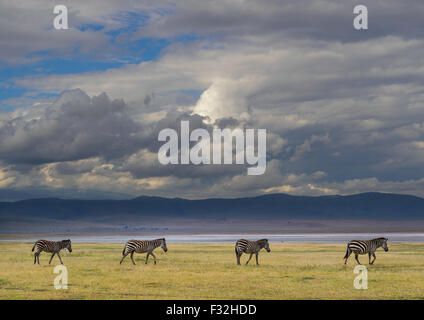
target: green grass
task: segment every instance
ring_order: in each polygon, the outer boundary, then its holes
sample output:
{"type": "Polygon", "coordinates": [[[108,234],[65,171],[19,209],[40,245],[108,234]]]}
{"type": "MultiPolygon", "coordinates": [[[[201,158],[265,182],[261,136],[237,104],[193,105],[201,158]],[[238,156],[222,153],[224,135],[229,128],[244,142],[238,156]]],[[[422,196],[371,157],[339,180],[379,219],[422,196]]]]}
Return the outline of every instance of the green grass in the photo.
{"type": "MultiPolygon", "coordinates": [[[[40,257],[40,265],[33,265],[32,243],[8,243],[0,242],[0,299],[424,299],[424,244],[389,244],[390,251],[386,253],[379,249],[376,254],[378,258],[373,266],[365,264],[368,268],[368,290],[356,290],[353,286],[353,280],[357,275],[352,272],[356,264],[352,256],[346,266],[342,263],[346,245],[330,244],[271,244],[271,253],[261,251],[259,258],[261,265],[256,267],[253,257],[249,265],[237,266],[233,245],[189,244],[169,244],[167,254],[158,248],[155,252],[159,262],[155,266],[151,257],[148,265],[144,265],[145,255],[135,255],[137,264],[133,266],[129,257],[119,266],[123,244],[73,244],[73,254],[62,254],[62,258],[68,269],[69,279],[68,290],[56,290],[53,286],[53,280],[57,275],[53,273],[54,266],[59,262],[57,256],[53,260],[52,265],[48,265],[49,254],[42,253],[40,257]]],[[[367,263],[368,256],[360,256],[361,263],[367,263]]],[[[243,254],[242,261],[246,261],[247,256],[243,254]]]]}

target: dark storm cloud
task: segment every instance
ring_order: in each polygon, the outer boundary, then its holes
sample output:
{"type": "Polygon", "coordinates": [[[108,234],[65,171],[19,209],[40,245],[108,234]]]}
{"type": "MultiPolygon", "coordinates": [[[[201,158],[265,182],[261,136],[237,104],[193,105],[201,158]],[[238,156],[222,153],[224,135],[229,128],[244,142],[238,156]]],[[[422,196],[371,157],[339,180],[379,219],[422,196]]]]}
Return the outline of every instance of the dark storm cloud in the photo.
{"type": "Polygon", "coordinates": [[[52,162],[76,160],[97,156],[101,156],[107,159],[119,158],[139,148],[139,139],[136,135],[140,130],[140,126],[131,119],[127,112],[125,103],[121,100],[111,100],[104,94],[91,98],[80,90],[73,90],[64,93],[53,105],[45,108],[34,117],[31,113],[4,121],[0,128],[0,156],[3,161],[10,164],[31,164],[35,165],[52,162]]]}
{"type": "MultiPolygon", "coordinates": [[[[30,107],[25,114],[4,121],[0,127],[0,157],[3,163],[12,165],[15,171],[29,172],[35,167],[50,163],[57,163],[54,170],[59,175],[76,175],[90,172],[94,170],[99,173],[98,167],[108,163],[114,165],[114,171],[129,172],[136,178],[173,176],[183,178],[191,177],[195,178],[217,176],[227,176],[241,173],[246,167],[239,165],[227,166],[197,166],[193,165],[171,166],[163,166],[157,160],[157,152],[163,143],[157,140],[160,130],[167,128],[174,129],[181,138],[181,121],[189,121],[191,131],[198,128],[202,128],[212,132],[212,126],[205,124],[205,118],[198,115],[192,115],[188,112],[169,111],[163,119],[148,125],[133,121],[131,113],[135,111],[130,109],[123,100],[110,100],[105,93],[91,98],[81,90],[77,89],[64,92],[53,105],[44,107],[40,110],[36,107],[30,107]],[[144,150],[151,153],[150,160],[145,158],[140,150],[144,150]],[[97,157],[96,161],[84,160],[97,157]]],[[[191,142],[192,147],[196,142],[191,142]]]]}
{"type": "MultiPolygon", "coordinates": [[[[22,165],[22,167],[62,161],[73,161],[96,157],[101,157],[107,161],[111,160],[122,159],[144,148],[152,152],[156,152],[162,143],[157,138],[160,130],[164,128],[171,128],[180,133],[180,121],[188,120],[193,129],[198,128],[209,128],[203,122],[201,117],[197,115],[192,116],[187,112],[170,111],[166,117],[154,123],[147,125],[136,121],[131,117],[134,110],[128,107],[122,99],[110,100],[105,93],[91,98],[79,88],[62,93],[59,99],[51,105],[40,108],[36,106],[28,108],[26,112],[15,117],[11,116],[7,119],[2,121],[0,128],[0,157],[3,162],[17,166],[22,165]]],[[[69,164],[63,164],[59,168],[64,172],[71,170],[69,164]]],[[[83,164],[77,169],[85,171],[83,164]]]]}
{"type": "Polygon", "coordinates": [[[322,0],[290,0],[284,1],[269,0],[265,1],[246,1],[242,3],[234,1],[211,2],[187,1],[178,2],[173,14],[165,15],[158,19],[153,20],[150,25],[140,31],[140,35],[172,36],[178,34],[188,34],[192,33],[204,36],[219,36],[224,38],[266,36],[272,41],[278,41],[278,34],[284,34],[296,38],[309,38],[317,40],[324,40],[345,42],[356,41],[390,35],[394,35],[406,38],[421,38],[424,33],[422,26],[422,18],[424,11],[424,3],[419,0],[398,1],[394,0],[352,1],[322,0]],[[353,29],[353,7],[359,4],[366,5],[369,11],[369,30],[361,33],[353,29]]]}

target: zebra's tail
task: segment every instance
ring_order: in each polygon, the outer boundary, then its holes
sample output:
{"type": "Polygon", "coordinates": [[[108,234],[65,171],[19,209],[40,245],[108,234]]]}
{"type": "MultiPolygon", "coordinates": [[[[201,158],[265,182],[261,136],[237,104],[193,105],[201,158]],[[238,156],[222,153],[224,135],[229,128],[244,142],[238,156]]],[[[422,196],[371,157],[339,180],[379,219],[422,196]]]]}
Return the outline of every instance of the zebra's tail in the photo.
{"type": "Polygon", "coordinates": [[[35,242],[33,247],[32,248],[32,253],[34,250],[37,242],[35,242]]]}
{"type": "Polygon", "coordinates": [[[341,259],[346,259],[348,256],[349,251],[349,247],[347,247],[346,253],[345,256],[341,259]]]}
{"type": "Polygon", "coordinates": [[[122,250],[122,255],[124,255],[126,250],[126,246],[125,244],[123,251],[122,250]]]}

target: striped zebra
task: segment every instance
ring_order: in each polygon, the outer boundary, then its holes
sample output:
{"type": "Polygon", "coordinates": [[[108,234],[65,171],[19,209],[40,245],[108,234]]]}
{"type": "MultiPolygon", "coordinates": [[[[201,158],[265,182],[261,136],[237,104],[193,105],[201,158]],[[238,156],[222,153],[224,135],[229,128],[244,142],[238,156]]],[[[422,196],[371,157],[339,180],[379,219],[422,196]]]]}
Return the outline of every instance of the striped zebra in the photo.
{"type": "Polygon", "coordinates": [[[120,262],[121,265],[125,257],[129,254],[134,265],[135,265],[135,260],[134,262],[133,256],[134,252],[139,253],[143,253],[147,252],[145,264],[148,262],[149,255],[152,255],[154,259],[154,264],[156,264],[156,257],[153,253],[153,250],[160,246],[164,252],[167,252],[167,248],[165,238],[159,238],[161,239],[149,240],[130,240],[126,243],[122,253],[123,254],[122,258],[120,262]]]}
{"type": "Polygon", "coordinates": [[[346,265],[348,259],[353,251],[355,255],[355,260],[360,264],[361,264],[358,258],[358,254],[367,254],[368,252],[369,258],[369,264],[373,264],[376,258],[375,251],[381,246],[387,253],[388,249],[387,242],[388,238],[381,237],[376,239],[368,240],[353,240],[348,242],[347,246],[347,250],[344,258],[346,265]],[[371,256],[373,256],[373,261],[371,261],[371,256]]]}
{"type": "Polygon", "coordinates": [[[268,239],[262,239],[255,241],[251,241],[244,239],[238,239],[235,245],[235,250],[237,261],[237,265],[240,265],[240,258],[243,253],[248,253],[251,255],[246,263],[247,266],[253,255],[254,253],[256,256],[256,264],[259,265],[258,261],[258,257],[259,251],[263,248],[265,248],[267,252],[271,252],[269,245],[268,239]]]}
{"type": "Polygon", "coordinates": [[[54,242],[56,241],[40,240],[36,241],[32,249],[32,253],[36,247],[37,249],[34,255],[34,265],[38,260],[38,264],[40,264],[39,257],[40,253],[43,251],[47,252],[52,253],[49,263],[50,264],[55,254],[59,257],[61,264],[63,264],[61,257],[59,252],[63,249],[70,251],[68,252],[72,252],[71,241],[71,240],[67,239],[69,240],[65,240],[54,242]]]}

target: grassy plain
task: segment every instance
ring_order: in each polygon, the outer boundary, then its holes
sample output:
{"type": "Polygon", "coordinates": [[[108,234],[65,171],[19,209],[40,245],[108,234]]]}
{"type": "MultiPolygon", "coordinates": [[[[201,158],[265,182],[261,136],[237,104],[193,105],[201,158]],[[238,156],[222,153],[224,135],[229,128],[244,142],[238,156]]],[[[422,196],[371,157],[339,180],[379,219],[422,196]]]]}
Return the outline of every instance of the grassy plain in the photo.
{"type": "MultiPolygon", "coordinates": [[[[376,254],[378,258],[373,266],[366,265],[368,269],[368,290],[356,290],[353,286],[355,262],[352,255],[347,266],[342,263],[346,245],[336,244],[303,244],[271,243],[271,252],[260,251],[260,265],[256,266],[253,258],[249,265],[236,266],[235,261],[234,246],[229,244],[169,244],[167,254],[158,248],[155,252],[159,263],[155,266],[151,257],[148,265],[144,265],[145,255],[135,255],[137,265],[133,266],[128,256],[123,264],[119,265],[123,244],[106,244],[73,243],[73,253],[62,254],[62,258],[68,270],[68,290],[56,290],[53,286],[53,280],[57,275],[53,273],[54,266],[59,263],[57,256],[53,260],[52,265],[48,265],[49,254],[42,253],[40,257],[40,265],[33,265],[32,243],[20,243],[0,242],[0,299],[424,299],[424,244],[389,244],[390,251],[386,253],[379,249],[376,254]]],[[[368,262],[368,256],[359,256],[363,264],[368,262]]],[[[242,261],[246,261],[247,256],[243,254],[242,261]]]]}

